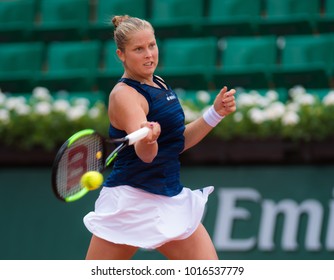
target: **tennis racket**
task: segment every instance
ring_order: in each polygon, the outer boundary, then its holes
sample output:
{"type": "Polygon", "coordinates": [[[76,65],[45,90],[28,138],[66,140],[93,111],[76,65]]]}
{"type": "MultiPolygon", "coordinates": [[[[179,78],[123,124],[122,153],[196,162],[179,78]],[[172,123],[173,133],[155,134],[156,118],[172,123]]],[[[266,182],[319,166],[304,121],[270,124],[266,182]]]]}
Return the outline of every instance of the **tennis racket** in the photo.
{"type": "Polygon", "coordinates": [[[57,198],[63,201],[68,202],[76,201],[89,192],[88,188],[82,186],[80,182],[82,176],[89,171],[96,171],[101,172],[112,163],[120,152],[129,145],[133,145],[137,141],[146,137],[150,128],[144,127],[134,132],[129,134],[123,138],[113,139],[107,139],[100,135],[95,131],[91,129],[86,129],[78,132],[71,136],[60,148],[56,155],[52,169],[52,189],[57,198]],[[114,144],[112,148],[114,148],[110,154],[110,144],[114,144]]]}

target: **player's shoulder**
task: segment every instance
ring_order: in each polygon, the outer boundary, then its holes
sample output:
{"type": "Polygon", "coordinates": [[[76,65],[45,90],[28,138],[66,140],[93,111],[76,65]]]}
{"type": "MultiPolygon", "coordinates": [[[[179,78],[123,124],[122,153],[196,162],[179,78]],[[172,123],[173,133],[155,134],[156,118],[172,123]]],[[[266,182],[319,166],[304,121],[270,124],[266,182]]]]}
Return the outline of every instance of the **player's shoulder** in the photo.
{"type": "Polygon", "coordinates": [[[127,96],[128,94],[132,94],[136,92],[137,92],[134,88],[124,83],[121,82],[116,84],[110,93],[110,95],[115,97],[120,96],[127,96]]]}

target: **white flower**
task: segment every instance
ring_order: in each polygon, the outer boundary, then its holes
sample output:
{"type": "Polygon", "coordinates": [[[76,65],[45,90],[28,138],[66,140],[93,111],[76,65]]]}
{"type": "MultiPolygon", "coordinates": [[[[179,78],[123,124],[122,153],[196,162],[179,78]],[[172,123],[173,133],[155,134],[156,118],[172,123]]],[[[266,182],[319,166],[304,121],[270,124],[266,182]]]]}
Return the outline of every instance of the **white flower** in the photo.
{"type": "Polygon", "coordinates": [[[186,90],[185,90],[181,88],[175,88],[174,91],[178,97],[181,103],[186,99],[187,94],[186,90]]]}
{"type": "Polygon", "coordinates": [[[286,110],[286,111],[290,111],[297,112],[300,110],[300,104],[299,104],[295,102],[291,102],[289,103],[285,106],[286,110]]]}
{"type": "Polygon", "coordinates": [[[196,112],[192,110],[185,106],[184,109],[185,118],[186,122],[190,122],[196,120],[201,114],[200,112],[196,112]]]}
{"type": "Polygon", "coordinates": [[[322,101],[324,105],[329,106],[334,105],[334,90],[331,90],[323,99],[322,101]]]}
{"type": "Polygon", "coordinates": [[[302,86],[295,86],[289,90],[289,95],[294,99],[299,97],[300,96],[305,94],[306,92],[305,88],[302,86]]]}
{"type": "Polygon", "coordinates": [[[52,96],[50,94],[49,90],[47,88],[41,87],[37,87],[33,89],[32,94],[33,98],[37,99],[38,100],[44,101],[48,101],[52,100],[52,96]]]}
{"type": "Polygon", "coordinates": [[[89,107],[90,103],[90,101],[86,98],[75,98],[73,102],[74,106],[80,106],[89,107]]]}
{"type": "Polygon", "coordinates": [[[263,123],[266,119],[265,112],[258,108],[252,108],[248,113],[250,118],[254,123],[259,124],[263,123]]]}
{"type": "Polygon", "coordinates": [[[248,93],[242,93],[237,96],[237,103],[238,107],[251,107],[255,106],[260,107],[265,107],[272,102],[271,98],[269,98],[266,96],[262,96],[259,92],[255,90],[252,90],[248,93]]]}
{"type": "Polygon", "coordinates": [[[26,116],[26,115],[30,114],[31,110],[31,107],[29,105],[25,104],[21,104],[23,103],[19,104],[15,107],[15,113],[22,116],[26,116]]]}
{"type": "Polygon", "coordinates": [[[79,119],[86,114],[86,108],[83,106],[77,106],[70,108],[67,112],[67,118],[70,120],[75,120],[79,119]]]}
{"type": "Polygon", "coordinates": [[[100,110],[98,108],[94,107],[95,108],[90,109],[88,113],[89,117],[95,119],[93,118],[97,118],[100,114],[100,110]]]}
{"type": "Polygon", "coordinates": [[[265,114],[267,119],[270,120],[276,120],[282,117],[285,112],[285,107],[283,103],[277,101],[271,104],[266,108],[265,109],[265,114]]]}
{"type": "Polygon", "coordinates": [[[237,100],[238,107],[247,107],[256,105],[256,98],[255,100],[254,95],[246,94],[248,93],[240,93],[242,94],[238,95],[237,100]]]}
{"type": "Polygon", "coordinates": [[[24,97],[20,96],[21,97],[11,97],[6,99],[5,105],[8,110],[15,110],[16,107],[22,105],[22,104],[26,104],[26,99],[24,97]]]}
{"type": "Polygon", "coordinates": [[[89,107],[87,107],[87,106],[83,104],[81,104],[73,106],[73,108],[77,108],[75,109],[80,110],[84,112],[84,114],[88,112],[89,107]]]}
{"type": "Polygon", "coordinates": [[[278,96],[279,96],[277,92],[278,91],[273,90],[269,90],[266,92],[266,96],[271,102],[276,101],[278,100],[278,96]]]}
{"type": "Polygon", "coordinates": [[[294,125],[298,124],[300,119],[297,113],[293,111],[288,111],[283,115],[282,119],[282,123],[285,125],[294,125]]]}
{"type": "Polygon", "coordinates": [[[316,100],[314,95],[306,93],[306,94],[301,95],[297,100],[297,102],[298,102],[302,105],[312,105],[314,104],[316,100]]]}
{"type": "Polygon", "coordinates": [[[235,122],[241,122],[243,119],[243,114],[241,112],[237,112],[233,114],[233,118],[235,122]]]}
{"type": "Polygon", "coordinates": [[[6,100],[6,95],[3,93],[2,92],[0,88],[0,105],[4,104],[6,100]]]}
{"type": "Polygon", "coordinates": [[[10,119],[10,118],[8,110],[4,109],[0,109],[0,123],[1,121],[4,125],[5,124],[9,123],[10,119]]]}
{"type": "Polygon", "coordinates": [[[256,97],[256,104],[260,107],[264,108],[268,106],[268,105],[273,101],[265,96],[262,96],[258,94],[256,97]]]}
{"type": "Polygon", "coordinates": [[[70,107],[70,103],[66,100],[62,99],[58,99],[60,100],[56,100],[53,104],[53,107],[54,111],[59,112],[66,112],[70,107]]]}
{"type": "Polygon", "coordinates": [[[289,93],[292,98],[293,102],[296,102],[302,105],[312,105],[314,104],[316,100],[315,96],[311,94],[306,92],[305,88],[304,88],[301,86],[297,86],[291,89],[290,89],[289,93]]]}
{"type": "Polygon", "coordinates": [[[50,114],[52,110],[52,107],[50,103],[45,101],[41,101],[36,104],[34,110],[35,108],[35,112],[39,115],[45,116],[46,115],[50,114]]]}
{"type": "Polygon", "coordinates": [[[207,91],[201,90],[196,93],[196,98],[200,101],[205,104],[208,104],[210,102],[211,98],[210,94],[207,91]]]}

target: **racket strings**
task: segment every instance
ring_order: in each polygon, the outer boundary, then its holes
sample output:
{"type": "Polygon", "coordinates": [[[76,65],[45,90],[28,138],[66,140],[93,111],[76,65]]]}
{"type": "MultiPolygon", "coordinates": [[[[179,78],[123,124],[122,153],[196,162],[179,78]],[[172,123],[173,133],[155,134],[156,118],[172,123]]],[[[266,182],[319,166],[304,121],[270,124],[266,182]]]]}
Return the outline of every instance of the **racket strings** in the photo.
{"type": "Polygon", "coordinates": [[[104,150],[103,139],[98,135],[92,134],[90,135],[86,135],[78,139],[68,147],[65,150],[59,162],[57,175],[56,177],[58,194],[63,198],[73,195],[81,190],[81,186],[80,182],[82,175],[88,171],[94,170],[95,171],[100,171],[104,165],[103,158],[104,150]]]}

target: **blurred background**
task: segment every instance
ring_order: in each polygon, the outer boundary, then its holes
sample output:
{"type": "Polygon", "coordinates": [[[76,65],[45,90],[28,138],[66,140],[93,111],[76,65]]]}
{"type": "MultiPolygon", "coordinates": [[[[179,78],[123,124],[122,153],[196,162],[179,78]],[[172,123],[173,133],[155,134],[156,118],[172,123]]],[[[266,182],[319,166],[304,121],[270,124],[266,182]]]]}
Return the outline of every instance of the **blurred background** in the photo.
{"type": "MultiPolygon", "coordinates": [[[[116,48],[110,23],[111,16],[126,14],[149,20],[155,29],[159,52],[159,66],[156,71],[177,93],[189,122],[201,115],[224,85],[237,90],[237,112],[223,120],[207,138],[195,147],[181,155],[183,184],[192,189],[214,184],[216,190],[210,197],[203,221],[211,236],[221,259],[334,259],[334,253],[334,55],[334,0],[47,0],[0,0],[0,212],[1,218],[0,259],[84,259],[91,235],[82,223],[83,216],[93,209],[98,190],[79,201],[67,204],[56,199],[51,190],[51,168],[56,151],[67,138],[80,129],[93,128],[105,136],[108,129],[107,102],[110,91],[122,74],[123,68],[115,53],[116,48]]],[[[155,251],[139,250],[135,259],[164,259],[155,251]]]]}

